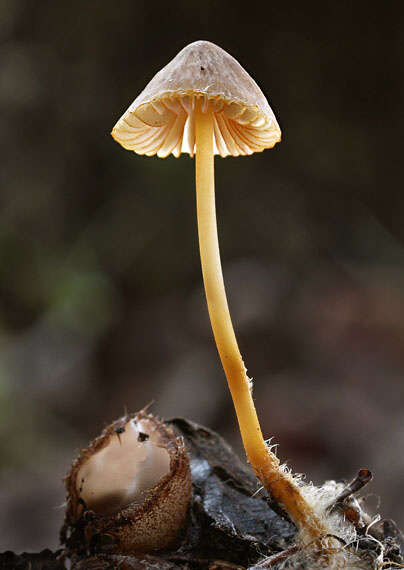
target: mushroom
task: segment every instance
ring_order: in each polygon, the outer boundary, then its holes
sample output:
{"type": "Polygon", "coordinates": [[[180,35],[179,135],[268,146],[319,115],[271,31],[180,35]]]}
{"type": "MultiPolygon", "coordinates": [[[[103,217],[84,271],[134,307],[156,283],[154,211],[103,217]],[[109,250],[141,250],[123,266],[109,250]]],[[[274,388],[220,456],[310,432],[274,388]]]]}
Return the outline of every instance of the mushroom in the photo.
{"type": "Polygon", "coordinates": [[[274,146],[281,139],[281,132],[271,108],[259,87],[235,59],[219,47],[207,41],[197,41],[187,46],[155,76],[122,116],[113,129],[111,136],[124,147],[140,155],[166,157],[171,154],[178,158],[183,151],[196,158],[196,186],[198,229],[201,262],[208,309],[215,340],[234,403],[243,442],[248,459],[257,476],[276,502],[285,509],[302,532],[305,542],[329,534],[329,530],[317,516],[298,479],[293,477],[268,446],[263,437],[252,397],[252,384],[248,376],[239,350],[230,315],[225,291],[220,258],[216,220],[214,182],[214,155],[229,156],[249,155],[274,146]]]}

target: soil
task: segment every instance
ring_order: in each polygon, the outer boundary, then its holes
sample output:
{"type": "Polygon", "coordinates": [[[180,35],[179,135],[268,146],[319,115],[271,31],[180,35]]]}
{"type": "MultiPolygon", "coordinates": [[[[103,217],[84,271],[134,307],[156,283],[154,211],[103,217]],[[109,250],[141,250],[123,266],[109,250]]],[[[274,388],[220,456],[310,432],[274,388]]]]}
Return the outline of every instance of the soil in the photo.
{"type": "MultiPolygon", "coordinates": [[[[69,539],[65,548],[54,553],[48,550],[38,553],[17,555],[11,552],[0,554],[0,570],[60,570],[71,567],[77,570],[236,570],[272,568],[278,570],[297,549],[294,542],[296,530],[285,514],[273,505],[264,489],[259,489],[256,477],[220,436],[208,429],[183,419],[176,419],[169,422],[177,434],[183,437],[190,455],[193,481],[193,493],[190,508],[179,537],[169,550],[157,552],[152,555],[133,556],[112,554],[108,553],[108,543],[80,544],[69,539]]],[[[356,547],[364,561],[364,568],[377,568],[382,554],[385,568],[400,568],[403,563],[404,544],[403,536],[392,520],[388,520],[374,525],[359,537],[356,547]]],[[[293,568],[310,570],[306,562],[299,563],[295,560],[293,568]]]]}

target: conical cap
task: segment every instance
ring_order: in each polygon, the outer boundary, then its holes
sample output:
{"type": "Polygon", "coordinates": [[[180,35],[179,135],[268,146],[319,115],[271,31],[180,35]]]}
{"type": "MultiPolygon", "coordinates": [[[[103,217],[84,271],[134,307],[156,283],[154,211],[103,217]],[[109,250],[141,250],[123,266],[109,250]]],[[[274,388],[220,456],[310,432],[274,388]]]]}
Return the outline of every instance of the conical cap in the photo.
{"type": "Polygon", "coordinates": [[[224,157],[230,155],[234,156],[251,154],[274,146],[280,139],[281,133],[275,117],[264,95],[256,83],[234,58],[215,44],[205,41],[196,41],[179,52],[175,58],[156,74],[143,91],[135,100],[113,128],[112,135],[123,147],[142,155],[165,157],[172,153],[176,158],[183,152],[187,152],[193,157],[195,150],[195,102],[201,100],[204,112],[212,112],[214,116],[214,153],[224,157]]]}

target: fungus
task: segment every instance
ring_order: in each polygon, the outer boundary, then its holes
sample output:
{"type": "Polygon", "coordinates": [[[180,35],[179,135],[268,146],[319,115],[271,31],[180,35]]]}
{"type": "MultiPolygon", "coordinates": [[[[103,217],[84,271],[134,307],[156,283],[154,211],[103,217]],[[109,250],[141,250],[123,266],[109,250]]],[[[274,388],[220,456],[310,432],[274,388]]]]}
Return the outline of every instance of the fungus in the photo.
{"type": "Polygon", "coordinates": [[[248,459],[257,476],[273,497],[289,514],[300,530],[303,541],[309,543],[320,536],[324,537],[330,534],[330,530],[316,514],[299,480],[293,477],[267,445],[263,437],[252,397],[252,386],[239,350],[228,307],[221,266],[216,220],[214,180],[214,155],[229,156],[249,155],[274,146],[281,139],[281,132],[271,108],[259,87],[236,60],[219,47],[207,41],[197,41],[187,46],[155,76],[122,116],[113,129],[111,136],[124,147],[140,155],[166,157],[171,154],[178,158],[183,151],[196,158],[196,186],[198,229],[201,262],[207,303],[214,336],[233,400],[243,442],[248,459]]]}

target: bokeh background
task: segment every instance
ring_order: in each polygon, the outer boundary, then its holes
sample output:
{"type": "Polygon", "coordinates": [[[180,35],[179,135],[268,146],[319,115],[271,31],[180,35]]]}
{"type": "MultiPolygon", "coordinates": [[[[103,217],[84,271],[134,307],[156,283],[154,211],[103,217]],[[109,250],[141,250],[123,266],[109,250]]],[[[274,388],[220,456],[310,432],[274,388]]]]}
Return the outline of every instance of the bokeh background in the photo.
{"type": "Polygon", "coordinates": [[[189,157],[162,159],[139,157],[120,148],[109,135],[112,126],[152,76],[186,44],[199,38],[213,41],[234,55],[258,82],[267,95],[283,129],[283,142],[273,150],[247,158],[216,160],[218,213],[222,255],[230,305],[243,356],[255,383],[254,393],[265,436],[280,444],[279,457],[317,483],[329,478],[352,477],[360,467],[370,468],[376,477],[369,489],[369,508],[404,525],[402,486],[404,471],[404,198],[403,194],[404,6],[403,2],[215,2],[115,0],[58,1],[0,0],[0,311],[0,550],[34,550],[57,547],[64,500],[63,477],[76,451],[126,408],[134,412],[153,401],[152,411],[163,417],[185,416],[223,433],[243,457],[233,411],[211,334],[201,284],[195,219],[194,164],[189,157]]]}

